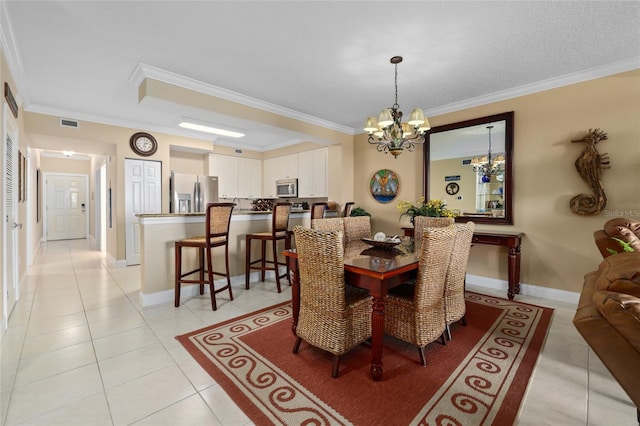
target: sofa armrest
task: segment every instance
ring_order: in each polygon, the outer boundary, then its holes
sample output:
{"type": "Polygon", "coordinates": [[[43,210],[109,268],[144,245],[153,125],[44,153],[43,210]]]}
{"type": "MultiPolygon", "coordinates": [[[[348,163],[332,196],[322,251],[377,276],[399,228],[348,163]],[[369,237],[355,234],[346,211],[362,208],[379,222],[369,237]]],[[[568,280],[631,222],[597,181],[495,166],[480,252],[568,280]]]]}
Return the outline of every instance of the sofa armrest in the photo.
{"type": "Polygon", "coordinates": [[[595,271],[585,275],[585,280],[578,306],[573,322],[576,328],[593,351],[600,359],[630,398],[636,407],[640,407],[640,353],[633,348],[630,344],[600,313],[593,299],[596,289],[596,280],[599,274],[595,271]]]}

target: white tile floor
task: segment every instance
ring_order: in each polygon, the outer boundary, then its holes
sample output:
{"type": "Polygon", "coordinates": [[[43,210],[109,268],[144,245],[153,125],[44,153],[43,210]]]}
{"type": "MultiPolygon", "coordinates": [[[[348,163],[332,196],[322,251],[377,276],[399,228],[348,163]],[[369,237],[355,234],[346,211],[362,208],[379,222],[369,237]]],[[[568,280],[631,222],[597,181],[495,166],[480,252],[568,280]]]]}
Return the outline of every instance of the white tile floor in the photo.
{"type": "MultiPolygon", "coordinates": [[[[173,337],[177,335],[289,299],[291,290],[286,286],[282,294],[275,293],[275,283],[255,283],[248,292],[242,286],[234,287],[234,301],[230,303],[223,292],[218,298],[218,311],[211,311],[208,297],[192,298],[175,309],[172,303],[143,308],[138,301],[139,267],[109,268],[99,252],[89,249],[85,239],[44,243],[25,283],[1,344],[0,411],[3,425],[241,425],[252,424],[222,390],[197,364],[173,337]]],[[[576,306],[518,295],[520,301],[553,307],[555,311],[551,328],[519,417],[519,425],[636,425],[635,407],[585,343],[571,323],[576,306]]],[[[493,291],[481,288],[469,289],[486,294],[493,291]]]]}

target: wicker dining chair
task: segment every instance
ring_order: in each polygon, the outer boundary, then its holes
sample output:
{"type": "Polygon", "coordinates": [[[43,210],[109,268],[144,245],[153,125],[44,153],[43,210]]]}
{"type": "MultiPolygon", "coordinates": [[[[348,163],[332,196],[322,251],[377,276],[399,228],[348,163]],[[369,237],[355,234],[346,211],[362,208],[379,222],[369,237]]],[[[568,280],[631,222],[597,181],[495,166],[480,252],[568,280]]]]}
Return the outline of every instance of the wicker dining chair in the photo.
{"type": "Polygon", "coordinates": [[[246,242],[245,253],[245,289],[250,290],[250,274],[252,270],[260,270],[261,277],[261,281],[265,282],[265,273],[268,269],[274,271],[277,290],[279,294],[281,290],[280,279],[286,277],[290,281],[290,272],[288,264],[285,260],[279,260],[278,255],[282,250],[279,251],[277,247],[278,241],[284,240],[284,248],[287,249],[291,247],[291,235],[288,229],[289,220],[292,204],[287,202],[281,202],[275,204],[273,208],[271,230],[267,232],[248,233],[245,238],[246,242]],[[251,248],[253,239],[261,242],[261,255],[259,259],[252,260],[251,248]],[[271,260],[267,260],[267,253],[266,244],[270,240],[272,247],[271,260]],[[285,266],[287,271],[283,274],[279,274],[279,266],[285,266]]]}
{"type": "Polygon", "coordinates": [[[345,284],[342,235],[340,231],[322,231],[296,226],[294,232],[297,246],[300,286],[300,307],[296,333],[297,337],[292,351],[297,354],[302,340],[310,344],[333,354],[332,377],[336,378],[338,374],[340,356],[346,353],[366,340],[371,336],[371,298],[368,291],[345,284]]]}
{"type": "Polygon", "coordinates": [[[403,284],[390,290],[385,299],[385,332],[395,337],[417,346],[421,364],[426,367],[426,360],[424,350],[426,345],[441,337],[442,343],[446,345],[445,334],[444,299],[443,295],[446,275],[448,268],[456,231],[455,227],[427,228],[423,233],[416,284],[403,284]]]}
{"type": "Polygon", "coordinates": [[[356,216],[354,217],[347,217],[343,218],[344,226],[344,241],[347,242],[358,241],[364,238],[371,238],[371,224],[369,216],[356,216]]]}
{"type": "Polygon", "coordinates": [[[312,220],[311,224],[312,229],[315,229],[325,231],[341,231],[344,237],[344,225],[343,218],[338,217],[334,218],[316,219],[312,220]]]}
{"type": "Polygon", "coordinates": [[[205,235],[186,238],[175,242],[175,287],[174,306],[179,308],[180,304],[181,289],[183,284],[200,284],[199,293],[204,295],[204,285],[209,283],[212,309],[217,310],[216,294],[228,289],[230,301],[233,299],[230,277],[229,260],[229,231],[232,212],[235,205],[234,203],[209,203],[206,208],[205,235]],[[198,255],[198,265],[196,269],[185,272],[182,269],[182,249],[186,247],[196,248],[198,255]],[[225,247],[225,272],[218,272],[213,270],[212,255],[212,249],[218,247],[225,247]],[[216,290],[214,286],[214,275],[226,276],[226,285],[216,290]],[[189,277],[197,273],[199,278],[189,277]]]}
{"type": "Polygon", "coordinates": [[[452,226],[455,222],[455,218],[451,217],[438,217],[418,216],[414,216],[414,238],[415,246],[419,248],[421,240],[423,234],[422,231],[426,228],[434,228],[452,226]]]}
{"type": "Polygon", "coordinates": [[[454,225],[456,232],[454,243],[446,276],[444,293],[445,307],[446,334],[449,340],[451,340],[451,332],[450,325],[460,320],[463,325],[467,325],[465,316],[466,312],[465,289],[465,281],[466,271],[473,234],[475,227],[475,223],[470,221],[464,224],[458,224],[454,225]]]}

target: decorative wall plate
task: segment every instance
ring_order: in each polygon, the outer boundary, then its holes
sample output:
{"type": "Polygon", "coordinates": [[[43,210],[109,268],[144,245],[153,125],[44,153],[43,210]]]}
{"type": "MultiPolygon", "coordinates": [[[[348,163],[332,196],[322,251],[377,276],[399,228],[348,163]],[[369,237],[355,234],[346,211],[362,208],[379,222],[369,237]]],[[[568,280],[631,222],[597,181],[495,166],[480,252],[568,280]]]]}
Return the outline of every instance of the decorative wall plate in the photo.
{"type": "Polygon", "coordinates": [[[454,195],[458,193],[459,191],[459,186],[458,184],[454,182],[451,182],[446,185],[446,193],[449,195],[454,195]]]}
{"type": "Polygon", "coordinates": [[[396,197],[399,189],[399,179],[397,174],[393,171],[386,169],[381,169],[374,173],[370,180],[370,191],[372,196],[380,203],[389,203],[396,197]]]}

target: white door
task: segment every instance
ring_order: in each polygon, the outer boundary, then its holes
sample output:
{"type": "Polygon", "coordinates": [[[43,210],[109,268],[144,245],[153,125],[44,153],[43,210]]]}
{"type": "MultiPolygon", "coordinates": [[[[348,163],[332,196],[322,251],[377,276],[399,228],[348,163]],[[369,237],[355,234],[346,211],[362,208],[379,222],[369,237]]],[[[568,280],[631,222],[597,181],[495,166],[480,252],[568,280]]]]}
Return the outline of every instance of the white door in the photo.
{"type": "Polygon", "coordinates": [[[140,264],[140,231],[139,220],[136,215],[141,214],[161,213],[161,162],[125,159],[125,212],[126,262],[127,266],[140,264]]]}
{"type": "Polygon", "coordinates": [[[87,175],[53,174],[48,173],[45,178],[46,192],[45,210],[46,220],[46,240],[82,239],[86,238],[87,219],[87,175]]]}
{"type": "Polygon", "coordinates": [[[17,222],[18,218],[17,191],[17,178],[18,173],[17,166],[18,147],[17,138],[17,126],[6,104],[4,108],[5,124],[6,131],[2,150],[4,170],[3,179],[4,200],[3,207],[3,237],[2,245],[3,251],[3,274],[2,278],[3,304],[3,312],[2,325],[0,332],[0,338],[8,324],[8,319],[16,301],[19,297],[18,276],[18,268],[19,252],[18,247],[19,237],[18,232],[21,227],[17,222]]]}

